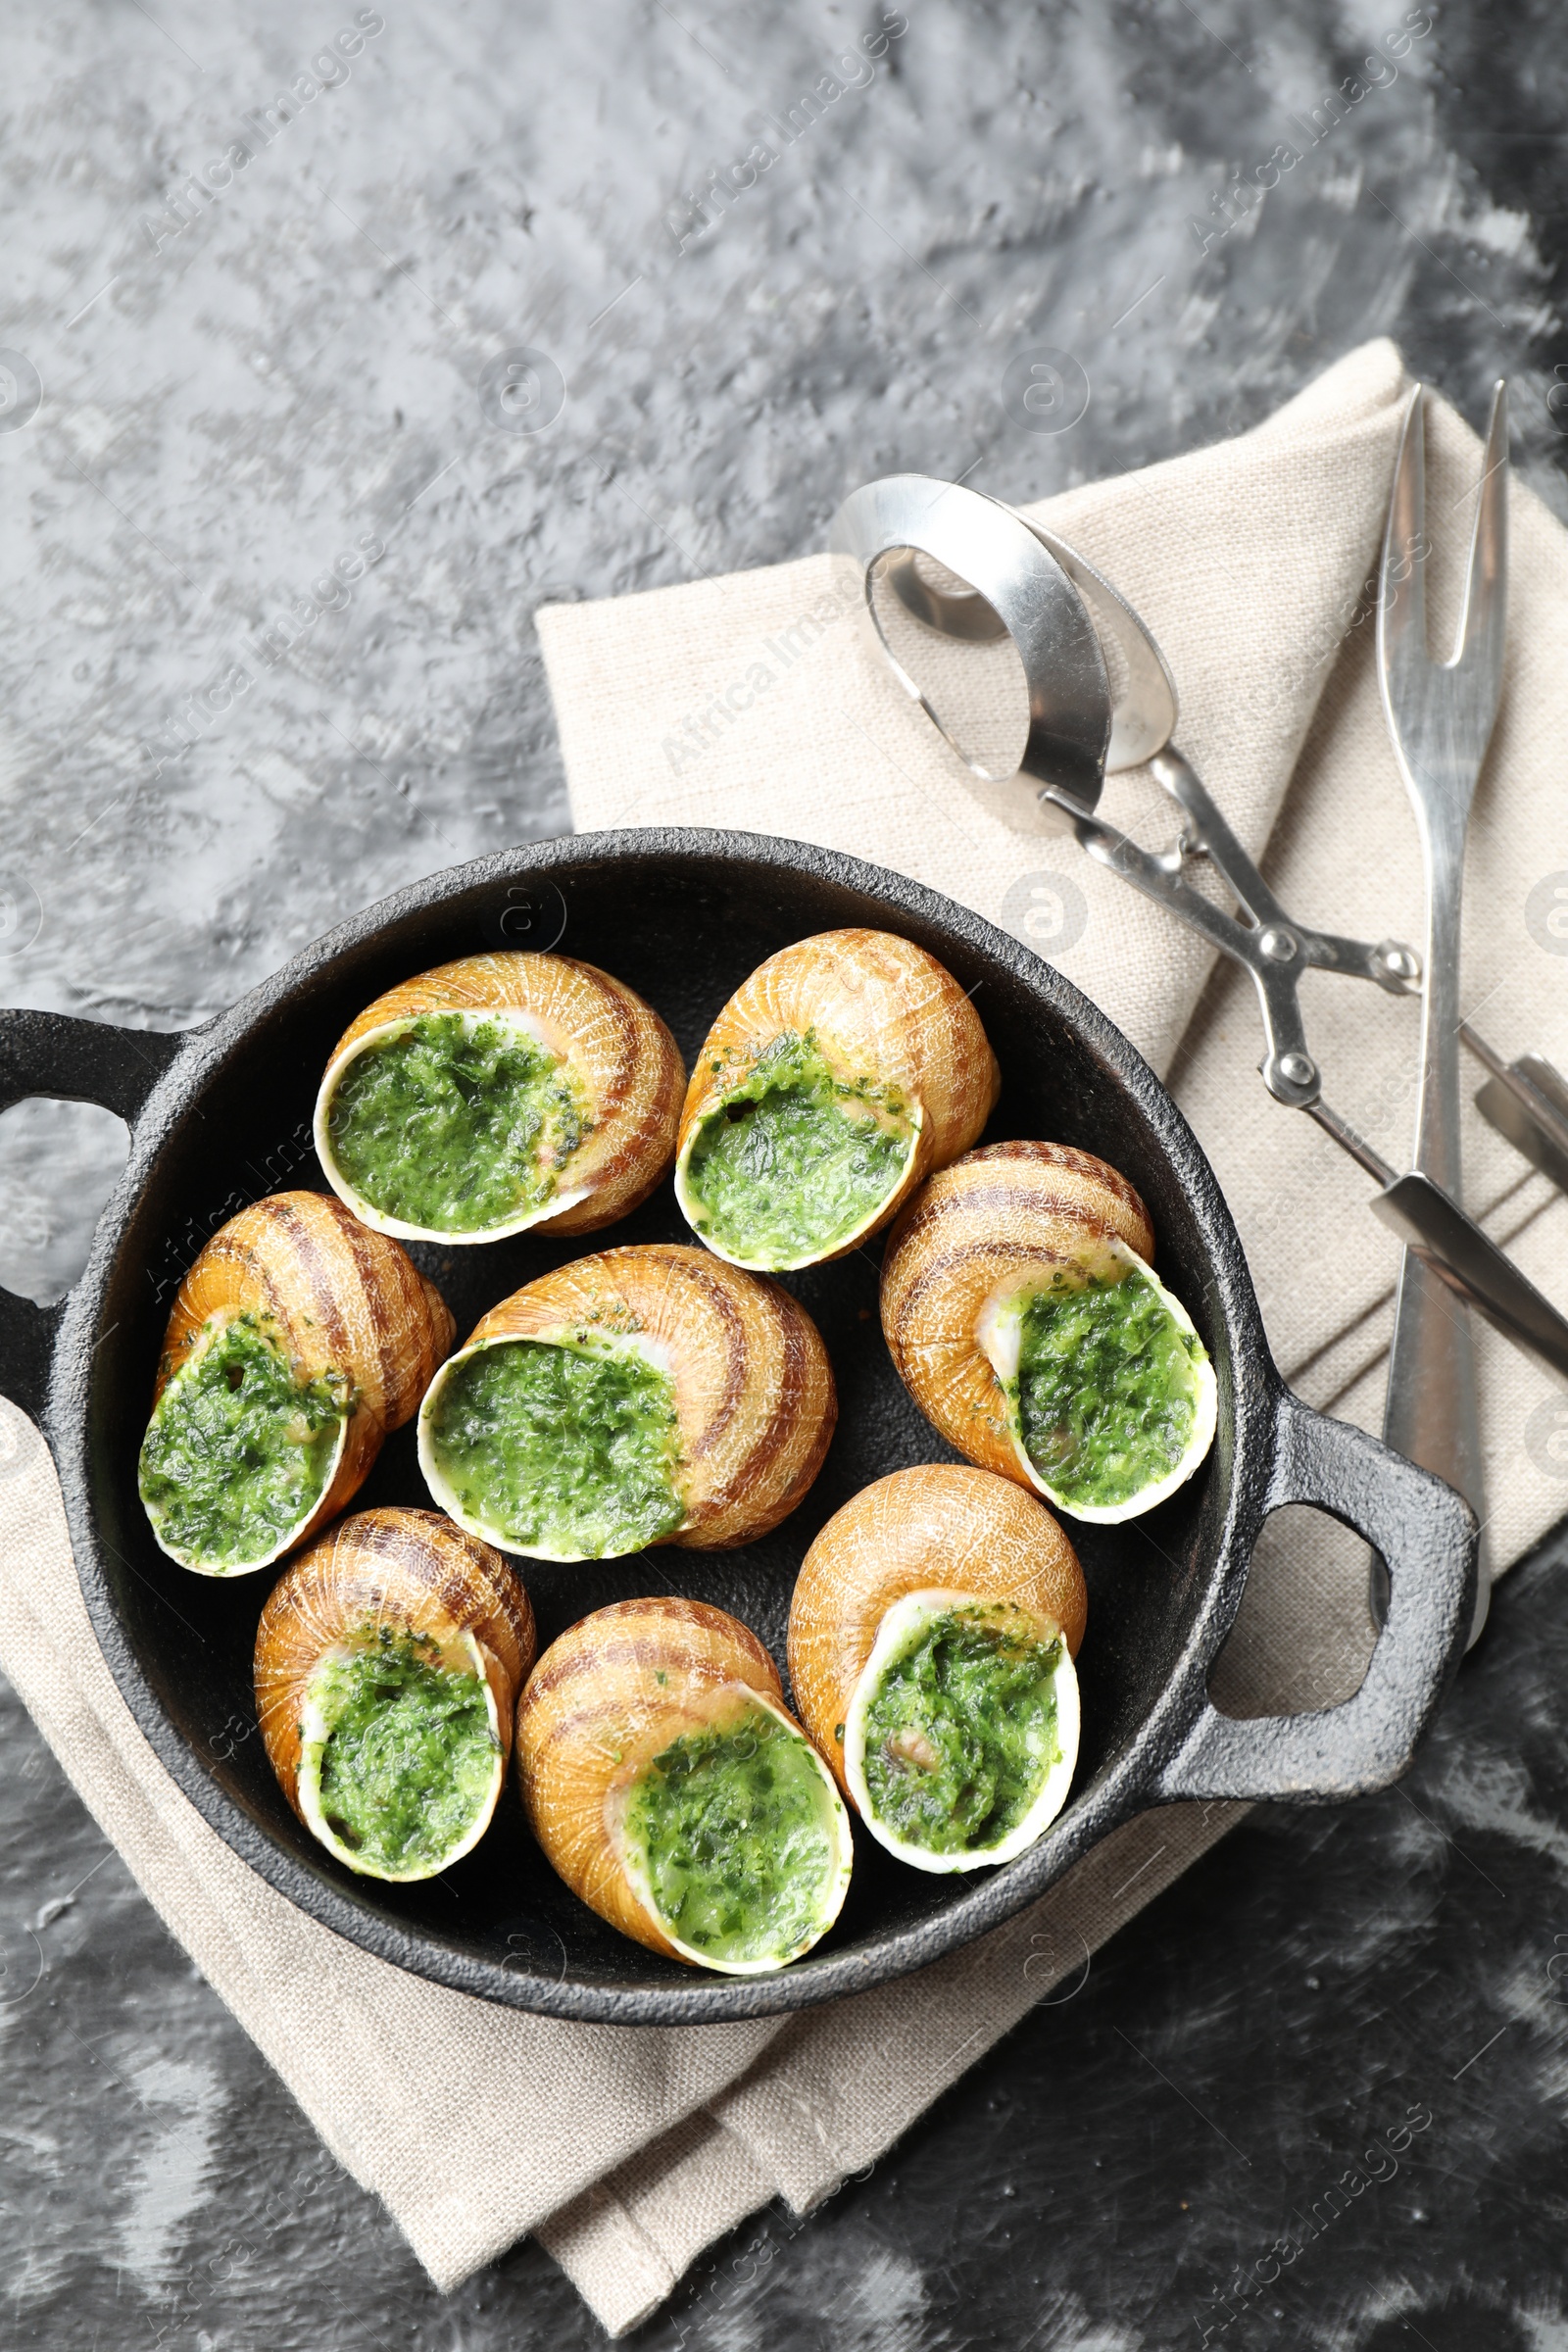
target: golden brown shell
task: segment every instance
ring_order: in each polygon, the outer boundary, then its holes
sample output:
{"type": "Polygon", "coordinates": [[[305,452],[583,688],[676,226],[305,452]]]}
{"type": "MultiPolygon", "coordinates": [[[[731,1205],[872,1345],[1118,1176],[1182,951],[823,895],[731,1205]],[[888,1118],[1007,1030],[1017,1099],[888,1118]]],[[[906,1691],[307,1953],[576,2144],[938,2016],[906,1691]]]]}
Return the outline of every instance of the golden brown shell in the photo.
{"type": "Polygon", "coordinates": [[[375,1637],[381,1627],[430,1638],[445,1648],[457,1634],[472,1633],[494,1694],[500,1737],[510,1751],[514,1708],[538,1646],[531,1604],[515,1570],[498,1553],[434,1511],[388,1507],[350,1516],[293,1560],[266,1602],[257,1630],[254,1672],[259,1724],[267,1753],[289,1803],[304,1818],[298,1795],[301,1710],[306,1688],[326,1653],[346,1642],[375,1637]]]}
{"type": "Polygon", "coordinates": [[[517,1707],[515,1750],[522,1800],[539,1844],[561,1877],[602,1919],[655,1951],[684,1959],[633,1889],[607,1827],[607,1799],[635,1781],[659,1753],[684,1735],[720,1725],[740,1694],[753,1691],[784,1713],[779,1677],[765,1648],[742,1623],[718,1609],[696,1601],[662,1596],[630,1600],[601,1609],[566,1630],[540,1658],[517,1707]]]}
{"type": "Polygon", "coordinates": [[[305,1542],[344,1507],[368,1476],[386,1435],[412,1418],[439,1361],[450,1351],[456,1327],[444,1301],[398,1243],[364,1226],[331,1196],[300,1191],[273,1195],[244,1209],[212,1237],[182,1281],[168,1325],[155,1387],[154,1403],[212,1319],[251,1315],[275,1333],[302,1384],[332,1370],[349,1377],[354,1398],[336,1476],[297,1542],[305,1542]]]}
{"type": "Polygon", "coordinates": [[[682,1168],[704,1118],[733,1094],[776,1038],[810,1033],[834,1075],[851,1084],[866,1078],[898,1087],[922,1115],[918,1142],[906,1176],[881,1212],[828,1257],[843,1255],[884,1225],[932,1169],[942,1168],[976,1142],[1000,1095],[1000,1072],[977,1012],[951,973],[926,951],[896,935],[860,927],[815,935],[775,953],[755,971],[722,1008],[698,1054],[679,1122],[678,1164],[682,1168]]]}
{"type": "Polygon", "coordinates": [[[680,1482],[687,1510],[683,1522],[665,1542],[713,1550],[752,1542],[774,1527],[800,1503],[821,1467],[837,1418],[836,1393],[828,1355],[811,1318],[779,1284],[733,1268],[693,1245],[664,1244],[612,1250],[581,1258],[525,1286],[484,1316],[463,1350],[505,1340],[639,1334],[664,1351],[673,1380],[681,1451],[680,1482]]]}
{"type": "MultiPolygon", "coordinates": [[[[593,1126],[572,1155],[566,1187],[587,1197],[552,1215],[545,1208],[506,1229],[569,1234],[593,1232],[632,1211],[656,1188],[672,1161],[686,1072],[674,1040],[661,1016],[633,990],[593,964],[555,954],[504,952],[460,958],[400,984],[370,1004],[339,1038],[318,1095],[316,1118],[318,1152],[329,1180],[358,1214],[367,1210],[332,1166],[326,1121],[331,1096],[349,1055],[373,1030],[430,1013],[514,1011],[526,1014],[549,1051],[568,1063],[583,1089],[593,1126]]],[[[478,1242],[483,1232],[446,1237],[478,1242]]]]}
{"type": "Polygon", "coordinates": [[[1027,1484],[997,1375],[977,1341],[976,1324],[986,1300],[1014,1280],[1097,1258],[1108,1235],[1117,1237],[1148,1263],[1153,1254],[1153,1231],[1141,1197],[1119,1173],[1088,1152],[1045,1142],[1007,1142],[971,1152],[936,1176],[909,1201],[888,1241],[881,1281],[881,1324],[896,1367],[921,1411],[962,1454],[985,1469],[1027,1484]]]}
{"type": "Polygon", "coordinates": [[[861,1491],[824,1526],[806,1555],[791,1602],[787,1658],[796,1704],[816,1745],[849,1796],[840,1731],[887,1610],[908,1593],[930,1591],[957,1592],[979,1600],[1008,1599],[1062,1635],[1070,1657],[1078,1652],[1087,1621],[1087,1592],[1074,1547],[1052,1514],[1017,1484],[977,1469],[929,1465],[895,1472],[861,1491]]]}

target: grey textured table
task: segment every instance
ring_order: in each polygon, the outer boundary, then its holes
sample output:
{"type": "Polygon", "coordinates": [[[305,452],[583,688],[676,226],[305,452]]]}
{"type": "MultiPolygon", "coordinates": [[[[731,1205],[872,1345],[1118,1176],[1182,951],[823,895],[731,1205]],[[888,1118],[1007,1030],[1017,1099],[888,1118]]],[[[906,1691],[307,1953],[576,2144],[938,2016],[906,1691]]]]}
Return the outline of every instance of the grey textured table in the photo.
{"type": "MultiPolygon", "coordinates": [[[[0,501],[5,514],[0,980],[7,1000],[176,1028],[221,1007],[328,923],[409,877],[569,821],[530,614],[546,597],[606,595],[812,550],[846,488],[899,466],[1035,496],[1242,428],[1365,336],[1382,330],[1474,417],[1495,373],[1513,378],[1520,470],[1564,513],[1560,391],[1568,21],[1548,6],[1273,10],[1253,0],[778,12],[751,7],[271,7],[255,23],[225,0],[70,0],[0,20],[8,263],[0,318],[0,501]]],[[[1568,1976],[1567,1544],[1509,1580],[1420,1767],[1404,1788],[1338,1813],[1260,1812],[983,2064],[880,2167],[805,2224],[775,2214],[713,2253],[645,2336],[651,2346],[921,2352],[991,2343],[1105,2352],[1193,2344],[1544,2348],[1568,2341],[1559,2129],[1568,2048],[1557,1980],[1568,1976]]],[[[600,2333],[549,2261],[528,2245],[443,2303],[378,2209],[348,2181],[135,1892],[13,1699],[0,1705],[3,2342],[60,2352],[148,2344],[204,2352],[589,2346],[600,2333]]],[[[48,1298],[70,1283],[118,1160],[114,1121],[35,1103],[0,1121],[0,1280],[48,1298]]]]}

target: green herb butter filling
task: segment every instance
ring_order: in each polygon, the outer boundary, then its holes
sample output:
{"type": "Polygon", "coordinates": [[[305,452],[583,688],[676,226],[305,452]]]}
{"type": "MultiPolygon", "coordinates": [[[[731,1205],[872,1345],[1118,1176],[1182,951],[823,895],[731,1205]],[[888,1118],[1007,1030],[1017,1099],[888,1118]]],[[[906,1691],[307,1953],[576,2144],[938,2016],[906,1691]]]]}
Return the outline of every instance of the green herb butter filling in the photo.
{"type": "Polygon", "coordinates": [[[830,1251],[874,1219],[904,1178],[914,1146],[915,1126],[900,1091],[865,1078],[850,1084],[835,1076],[809,1037],[788,1033],[775,1040],[703,1123],[691,1147],[682,1177],[683,1204],[696,1232],[728,1256],[750,1266],[786,1268],[830,1251]]]}
{"type": "Polygon", "coordinates": [[[356,1193],[379,1214],[403,1226],[435,1233],[474,1234],[513,1223],[541,1209],[556,1196],[569,1162],[590,1130],[579,1087],[567,1065],[514,1022],[455,1012],[425,1015],[354,1055],[338,1079],[325,1111],[325,1136],[334,1166],[356,1193]]]}
{"type": "Polygon", "coordinates": [[[495,1343],[458,1361],[432,1392],[421,1418],[420,1452],[436,1498],[475,1532],[505,1546],[557,1559],[614,1557],[633,1552],[675,1531],[685,1514],[677,1480],[679,1446],[673,1380],[640,1351],[519,1340],[495,1343]]]}
{"type": "Polygon", "coordinates": [[[431,1875],[464,1847],[495,1797],[500,1747],[491,1726],[484,1677],[447,1668],[434,1642],[380,1626],[373,1642],[329,1659],[312,1681],[308,1703],[321,1733],[317,1778],[318,1816],[354,1867],[370,1875],[402,1879],[431,1875]]]}
{"type": "Polygon", "coordinates": [[[1022,1826],[1063,1754],[1058,1736],[1056,1679],[1064,1654],[1060,1639],[1042,1640],[1037,1623],[1009,1605],[977,1603],[913,1615],[906,1635],[886,1660],[864,1706],[861,1740],[863,1776],[873,1822],[899,1841],[940,1856],[988,1855],[1022,1826]]]}
{"type": "Polygon", "coordinates": [[[1021,1312],[1015,1404],[1022,1443],[1042,1481],[1067,1507],[1115,1507],[1171,1479],[1192,1450],[1200,1421],[1204,1351],[1197,1335],[1178,1321],[1160,1289],[1130,1267],[1080,1283],[1062,1274],[1053,1289],[1032,1296],[1021,1312]]]}
{"type": "Polygon", "coordinates": [[[140,1494],[162,1546],[183,1564],[217,1573],[262,1565],[282,1549],[320,1500],[332,1475],[349,1397],[348,1383],[333,1374],[306,1384],[296,1380],[286,1353],[254,1317],[232,1318],[175,1371],[163,1392],[143,1441],[139,1469],[140,1494]]]}
{"type": "Polygon", "coordinates": [[[847,1866],[839,1799],[808,1741],[778,1717],[760,1706],[748,1708],[735,1724],[684,1736],[661,1753],[631,1789],[623,1832],[634,1872],[670,1937],[707,1961],[738,1969],[785,1964],[815,1941],[838,1913],[847,1866]]]}

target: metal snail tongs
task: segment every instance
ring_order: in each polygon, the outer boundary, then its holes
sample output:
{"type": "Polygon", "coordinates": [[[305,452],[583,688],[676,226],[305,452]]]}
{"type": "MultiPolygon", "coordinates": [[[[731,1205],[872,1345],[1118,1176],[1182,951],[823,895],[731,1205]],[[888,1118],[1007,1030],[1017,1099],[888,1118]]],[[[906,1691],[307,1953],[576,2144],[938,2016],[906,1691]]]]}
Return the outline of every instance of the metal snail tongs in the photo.
{"type": "Polygon", "coordinates": [[[1300,976],[1308,969],[1338,971],[1401,995],[1421,987],[1422,964],[1414,950],[1393,940],[1371,945],[1313,930],[1286,913],[1172,739],[1177,715],[1176,692],[1154,641],[1125,599],[1076,552],[1050,532],[981,493],[906,474],[868,485],[846,500],[833,523],[834,554],[858,573],[871,637],[905,688],[946,735],[942,720],[889,646],[875,604],[878,588],[889,588],[916,618],[943,635],[977,641],[1011,635],[1022,659],[1030,705],[1030,737],[1017,773],[1094,858],[1249,970],[1257,993],[1266,1040],[1260,1074],[1276,1101],[1308,1114],[1380,1187],[1370,1206],[1446,1287],[1568,1385],[1568,1323],[1428,1171],[1396,1171],[1323,1098],[1321,1074],[1307,1044],[1298,998],[1300,976]],[[1169,848],[1149,852],[1095,813],[1106,770],[1146,762],[1186,820],[1169,848]],[[1200,857],[1226,884],[1238,910],[1229,913],[1192,884],[1185,869],[1200,857]],[[1114,701],[1103,658],[1093,660],[1097,626],[1114,641],[1121,677],[1114,701]],[[969,588],[937,586],[915,560],[923,554],[969,588]],[[1072,659],[1052,667],[1062,647],[1072,659]]]}
{"type": "Polygon", "coordinates": [[[1427,1172],[1396,1172],[1324,1099],[1320,1072],[1306,1043],[1298,997],[1299,977],[1309,968],[1372,980],[1391,993],[1403,994],[1419,981],[1421,965],[1413,950],[1392,940],[1373,945],[1315,931],[1288,914],[1268,889],[1183,756],[1171,747],[1151,761],[1152,772],[1191,819],[1170,850],[1150,854],[1097,817],[1079,818],[1075,828],[1088,854],[1174,913],[1250,971],[1256,989],[1266,1038],[1260,1072],[1274,1099],[1312,1117],[1380,1186],[1371,1207],[1442,1280],[1525,1351],[1537,1356],[1568,1384],[1568,1322],[1427,1172]],[[1227,914],[1183,878],[1185,864],[1202,855],[1236,899],[1241,914],[1227,914]]]}

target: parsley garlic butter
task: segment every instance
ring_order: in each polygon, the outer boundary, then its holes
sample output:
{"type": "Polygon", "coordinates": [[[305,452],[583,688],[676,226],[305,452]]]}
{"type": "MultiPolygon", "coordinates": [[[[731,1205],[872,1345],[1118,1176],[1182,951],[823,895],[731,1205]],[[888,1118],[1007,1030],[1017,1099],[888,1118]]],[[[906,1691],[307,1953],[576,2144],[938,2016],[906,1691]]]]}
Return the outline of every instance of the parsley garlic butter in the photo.
{"type": "Polygon", "coordinates": [[[1080,1726],[1074,1660],[1086,1627],[1087,1593],[1073,1547],[1054,1518],[1016,1484],[975,1469],[932,1466],[897,1472],[862,1491],[827,1523],[806,1556],[791,1604],[788,1655],[792,1685],[804,1721],[873,1837],[900,1859],[929,1873],[960,1872],[1006,1862],[1035,1841],[1062,1809],[1076,1761],[1080,1726]]]}
{"type": "Polygon", "coordinates": [[[1014,1141],[972,1152],[933,1178],[909,1203],[889,1241],[881,1287],[883,1329],[900,1375],[923,1412],[969,1460],[1030,1486],[1055,1506],[1084,1521],[1113,1523],[1137,1516],[1168,1497],[1190,1478],[1209,1452],[1217,1420],[1214,1371],[1187,1309],[1152,1271],[1153,1234],[1144,1202],[1123,1177],[1089,1153],[1051,1144],[1014,1141]]]}
{"type": "Polygon", "coordinates": [[[400,1883],[432,1877],[468,1853],[487,1828],[503,1786],[516,1701],[537,1647],[530,1603],[511,1564],[435,1513],[391,1507],[345,1519],[291,1564],[265,1604],[256,1639],[255,1681],[259,1724],[270,1760],[291,1806],[325,1849],[358,1874],[400,1883]]]}
{"type": "Polygon", "coordinates": [[[773,1271],[797,1269],[845,1254],[882,1227],[923,1177],[975,1143],[999,1095],[997,1066],[974,1007],[952,975],[925,951],[894,934],[847,928],[810,937],[768,957],[720,1011],[698,1055],[680,1120],[676,1198],[691,1228],[716,1254],[741,1267],[773,1271]]]}
{"type": "Polygon", "coordinates": [[[419,1462],[433,1498],[470,1533],[507,1550],[557,1561],[621,1557],[658,1543],[717,1549],[753,1541],[794,1510],[821,1467],[837,1413],[828,1355],[811,1320],[780,1285],[741,1272],[688,1244],[612,1250],[579,1259],[525,1286],[490,1312],[433,1380],[418,1414],[419,1462]]]}
{"type": "Polygon", "coordinates": [[[563,956],[514,952],[471,956],[433,969],[385,993],[361,1013],[338,1042],[318,1093],[315,1121],[317,1152],[334,1191],[365,1223],[401,1238],[474,1244],[534,1228],[559,1234],[594,1231],[635,1208],[662,1179],[672,1157],[685,1072],[673,1040],[661,1017],[634,992],[597,967],[563,956]]]}
{"type": "Polygon", "coordinates": [[[517,1707],[518,1775],[525,1808],[542,1850],[564,1880],[602,1919],[655,1951],[726,1974],[766,1974],[800,1957],[833,1926],[849,1885],[854,1852],[847,1813],[828,1768],[783,1704],[779,1677],[765,1649],[740,1621],[702,1602],[656,1596],[602,1608],[571,1627],[542,1655],[517,1707]]]}

